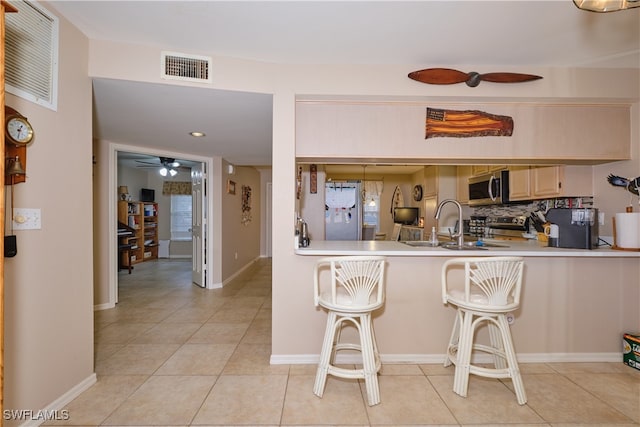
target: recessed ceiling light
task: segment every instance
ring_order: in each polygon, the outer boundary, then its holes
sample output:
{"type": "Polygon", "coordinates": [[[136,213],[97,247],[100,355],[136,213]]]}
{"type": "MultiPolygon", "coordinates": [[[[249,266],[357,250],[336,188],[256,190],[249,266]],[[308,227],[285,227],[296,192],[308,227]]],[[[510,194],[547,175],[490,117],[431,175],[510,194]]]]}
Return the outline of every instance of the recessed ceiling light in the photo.
{"type": "Polygon", "coordinates": [[[190,131],[190,135],[194,137],[202,137],[206,136],[205,133],[196,131],[192,131],[191,133],[190,131]]]}

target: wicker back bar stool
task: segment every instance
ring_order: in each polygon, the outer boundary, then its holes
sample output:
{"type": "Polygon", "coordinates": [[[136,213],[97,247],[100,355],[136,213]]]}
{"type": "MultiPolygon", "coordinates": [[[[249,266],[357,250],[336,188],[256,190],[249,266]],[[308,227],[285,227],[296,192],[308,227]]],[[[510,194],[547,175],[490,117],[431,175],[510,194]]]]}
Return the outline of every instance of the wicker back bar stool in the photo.
{"type": "Polygon", "coordinates": [[[367,393],[368,404],[372,406],[380,403],[380,397],[377,374],[381,366],[372,320],[372,312],[383,306],[385,297],[385,270],[386,258],[382,256],[341,256],[319,259],[314,270],[314,304],[326,310],[328,314],[325,333],[313,391],[319,397],[323,397],[327,375],[350,379],[364,379],[367,393]],[[349,369],[336,366],[336,353],[342,350],[356,350],[362,354],[362,369],[349,369]],[[359,343],[340,342],[342,327],[349,324],[356,328],[359,336],[359,343]],[[329,279],[321,282],[321,272],[326,269],[330,270],[329,279]]]}
{"type": "Polygon", "coordinates": [[[453,392],[466,398],[470,374],[492,378],[511,378],[513,383],[518,403],[522,405],[526,403],[527,399],[516,356],[507,315],[519,307],[524,263],[522,257],[463,257],[449,260],[442,266],[442,293],[443,303],[455,306],[457,311],[453,329],[447,349],[447,357],[444,366],[455,365],[453,392]],[[472,355],[476,351],[492,354],[493,369],[472,364],[472,355]],[[476,332],[480,326],[487,324],[490,344],[482,344],[476,341],[476,332]],[[454,280],[454,270],[458,270],[458,278],[463,275],[463,280],[454,280]]]}

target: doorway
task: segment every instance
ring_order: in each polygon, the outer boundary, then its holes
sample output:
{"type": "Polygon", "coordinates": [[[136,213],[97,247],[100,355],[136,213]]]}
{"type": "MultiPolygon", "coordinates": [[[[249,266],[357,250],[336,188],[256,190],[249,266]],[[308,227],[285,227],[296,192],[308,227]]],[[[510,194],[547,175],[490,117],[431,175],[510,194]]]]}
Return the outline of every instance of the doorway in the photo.
{"type": "MultiPolygon", "coordinates": [[[[192,170],[200,171],[197,175],[200,183],[200,206],[204,206],[208,209],[199,209],[200,215],[196,222],[200,224],[207,223],[204,217],[208,212],[212,212],[209,205],[211,201],[206,198],[207,191],[201,191],[211,184],[203,178],[203,171],[211,170],[212,159],[204,158],[182,153],[159,152],[147,148],[110,144],[110,183],[109,194],[119,195],[111,198],[116,203],[109,202],[110,223],[115,225],[111,236],[118,236],[115,226],[119,221],[118,205],[121,198],[139,201],[142,197],[141,189],[151,190],[155,195],[158,220],[156,224],[159,228],[156,241],[148,241],[151,247],[156,244],[159,246],[160,240],[171,240],[171,197],[162,194],[164,183],[171,174],[167,174],[167,179],[160,174],[160,170],[166,166],[172,167],[175,171],[173,182],[181,182],[188,185],[191,192],[192,170]],[[128,195],[123,196],[119,194],[125,181],[128,195]]],[[[177,242],[183,249],[176,254],[199,261],[197,267],[194,263],[193,270],[198,271],[202,279],[195,283],[203,287],[211,287],[211,273],[205,256],[194,256],[192,240],[181,242],[178,238],[177,242]]],[[[110,252],[109,294],[110,306],[114,306],[118,301],[119,254],[117,238],[110,239],[113,248],[110,252]]],[[[200,249],[204,255],[210,246],[210,230],[201,229],[199,235],[200,249]]],[[[141,251],[143,256],[156,258],[157,251],[141,251]]],[[[147,237],[143,237],[139,243],[147,243],[147,237]]],[[[147,207],[144,202],[140,206],[147,207]]]]}

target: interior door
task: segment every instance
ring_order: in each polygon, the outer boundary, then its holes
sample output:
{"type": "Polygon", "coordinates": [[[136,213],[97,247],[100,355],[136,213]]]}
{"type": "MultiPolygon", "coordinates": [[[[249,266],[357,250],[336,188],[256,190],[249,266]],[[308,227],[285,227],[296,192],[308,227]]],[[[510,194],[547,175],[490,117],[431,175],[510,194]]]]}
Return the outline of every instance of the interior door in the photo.
{"type": "Polygon", "coordinates": [[[192,280],[194,284],[202,287],[206,287],[206,274],[207,270],[206,243],[207,214],[206,209],[206,183],[205,164],[203,163],[196,166],[192,167],[191,177],[192,181],[192,280]]]}

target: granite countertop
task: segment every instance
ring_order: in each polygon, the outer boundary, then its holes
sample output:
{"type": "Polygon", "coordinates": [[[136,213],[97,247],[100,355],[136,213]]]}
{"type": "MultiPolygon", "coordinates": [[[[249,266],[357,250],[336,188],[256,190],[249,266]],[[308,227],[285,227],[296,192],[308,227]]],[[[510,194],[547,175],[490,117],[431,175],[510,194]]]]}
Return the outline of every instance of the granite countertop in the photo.
{"type": "Polygon", "coordinates": [[[589,250],[585,249],[553,248],[546,246],[546,243],[541,243],[536,240],[522,241],[509,241],[486,239],[488,244],[505,245],[509,247],[499,247],[477,248],[461,250],[453,250],[441,247],[417,246],[411,246],[402,242],[386,241],[328,241],[312,240],[307,248],[295,248],[295,254],[299,255],[320,256],[361,255],[377,255],[411,257],[416,256],[451,257],[474,256],[497,256],[558,257],[599,257],[622,258],[640,258],[640,251],[615,250],[608,247],[589,250]]]}

